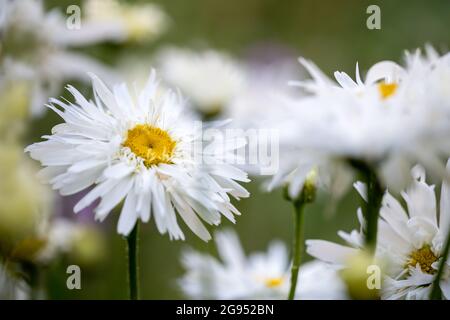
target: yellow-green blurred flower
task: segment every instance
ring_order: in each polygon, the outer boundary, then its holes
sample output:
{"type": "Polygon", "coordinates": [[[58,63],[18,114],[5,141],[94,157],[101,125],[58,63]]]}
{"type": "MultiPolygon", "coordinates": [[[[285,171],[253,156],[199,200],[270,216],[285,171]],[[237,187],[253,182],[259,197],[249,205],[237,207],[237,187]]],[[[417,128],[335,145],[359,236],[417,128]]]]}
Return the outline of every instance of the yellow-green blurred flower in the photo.
{"type": "Polygon", "coordinates": [[[2,79],[0,82],[0,135],[2,140],[5,141],[15,140],[20,134],[24,126],[24,123],[29,113],[30,93],[30,87],[28,82],[2,79]]]}
{"type": "Polygon", "coordinates": [[[83,225],[78,231],[75,235],[72,249],[69,254],[69,257],[76,263],[82,266],[89,267],[94,266],[100,262],[105,258],[106,248],[106,240],[104,236],[98,229],[93,226],[83,225]]]}
{"type": "Polygon", "coordinates": [[[25,159],[22,148],[20,146],[9,144],[0,144],[0,253],[9,259],[16,260],[33,260],[37,252],[44,246],[46,241],[44,235],[47,222],[49,217],[51,198],[50,192],[35,179],[36,173],[32,164],[25,159]]]}
{"type": "Polygon", "coordinates": [[[365,300],[374,299],[379,299],[382,279],[382,272],[381,274],[382,267],[380,263],[374,260],[373,255],[365,251],[360,251],[353,255],[349,256],[346,262],[346,266],[339,272],[342,278],[347,287],[349,296],[354,299],[361,299],[365,300]]]}

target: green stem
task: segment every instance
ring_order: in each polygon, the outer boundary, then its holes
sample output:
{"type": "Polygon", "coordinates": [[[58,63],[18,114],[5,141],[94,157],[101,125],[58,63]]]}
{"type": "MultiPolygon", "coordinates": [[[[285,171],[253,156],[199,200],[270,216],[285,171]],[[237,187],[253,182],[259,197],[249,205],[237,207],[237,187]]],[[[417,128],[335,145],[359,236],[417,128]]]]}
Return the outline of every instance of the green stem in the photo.
{"type": "Polygon", "coordinates": [[[446,242],[444,248],[443,254],[441,258],[441,261],[439,265],[438,271],[433,282],[430,297],[431,300],[441,300],[442,298],[442,293],[440,287],[440,281],[444,273],[444,271],[450,248],[450,231],[447,236],[446,242]]]}
{"type": "Polygon", "coordinates": [[[293,242],[293,260],[291,272],[291,282],[289,294],[288,299],[293,300],[295,296],[301,259],[303,248],[303,223],[304,201],[297,201],[293,202],[295,211],[294,212],[295,228],[295,232],[293,242]]]}
{"type": "Polygon", "coordinates": [[[129,296],[130,300],[139,300],[139,256],[138,251],[139,225],[138,221],[130,234],[127,238],[128,252],[128,260],[129,292],[129,296]]]}
{"type": "Polygon", "coordinates": [[[367,176],[367,192],[368,199],[366,213],[367,224],[366,235],[366,246],[371,250],[375,250],[376,245],[377,241],[378,221],[382,198],[383,193],[379,182],[376,176],[373,171],[370,171],[367,176]]]}
{"type": "Polygon", "coordinates": [[[378,226],[379,213],[383,196],[383,192],[382,187],[378,178],[375,172],[370,165],[364,162],[360,161],[351,161],[351,163],[354,167],[360,171],[367,186],[367,200],[365,214],[366,225],[365,234],[365,244],[367,249],[374,252],[376,247],[378,226]]]}

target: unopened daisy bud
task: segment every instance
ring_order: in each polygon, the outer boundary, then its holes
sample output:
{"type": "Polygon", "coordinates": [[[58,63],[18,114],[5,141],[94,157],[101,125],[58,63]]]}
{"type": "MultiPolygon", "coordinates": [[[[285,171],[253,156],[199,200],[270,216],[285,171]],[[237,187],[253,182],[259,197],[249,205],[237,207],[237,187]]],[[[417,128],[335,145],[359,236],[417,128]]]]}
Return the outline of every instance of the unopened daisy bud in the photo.
{"type": "Polygon", "coordinates": [[[378,299],[380,295],[381,281],[381,266],[377,263],[369,252],[361,251],[349,257],[346,262],[346,267],[340,271],[340,275],[347,287],[348,293],[352,299],[369,300],[378,299]]]}
{"type": "Polygon", "coordinates": [[[292,202],[299,203],[311,203],[315,201],[316,195],[318,175],[317,169],[312,169],[307,175],[304,182],[303,186],[300,192],[296,196],[292,196],[292,191],[290,183],[286,183],[284,191],[284,195],[286,199],[292,202]]]}

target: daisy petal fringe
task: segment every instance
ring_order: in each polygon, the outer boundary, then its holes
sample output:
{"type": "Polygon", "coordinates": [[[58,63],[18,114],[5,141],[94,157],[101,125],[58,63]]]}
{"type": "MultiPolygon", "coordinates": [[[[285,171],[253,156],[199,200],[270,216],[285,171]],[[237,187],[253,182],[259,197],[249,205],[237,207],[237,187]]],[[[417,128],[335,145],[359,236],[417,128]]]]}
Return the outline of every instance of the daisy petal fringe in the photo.
{"type": "Polygon", "coordinates": [[[114,207],[124,201],[117,228],[118,233],[127,236],[132,230],[137,221],[148,222],[152,215],[160,234],[168,233],[171,239],[185,239],[176,217],[181,218],[194,233],[206,242],[211,238],[202,221],[214,225],[220,224],[221,215],[234,222],[234,214],[241,214],[231,203],[229,194],[238,199],[249,195],[237,182],[249,182],[246,172],[233,166],[235,148],[242,147],[230,141],[216,142],[208,145],[208,149],[197,147],[203,145],[202,125],[183,111],[184,107],[182,98],[171,91],[160,89],[154,70],[141,92],[132,96],[125,83],[114,86],[112,92],[96,75],[91,75],[94,91],[94,101],[88,101],[72,86],[67,87],[75,99],[73,104],[51,98],[48,107],[60,116],[65,122],[54,127],[51,135],[45,136],[46,141],[36,143],[26,148],[30,155],[44,166],[41,176],[63,195],[72,195],[87,188],[93,187],[73,209],[78,213],[98,199],[101,199],[95,211],[97,221],[103,221],[114,207]]]}

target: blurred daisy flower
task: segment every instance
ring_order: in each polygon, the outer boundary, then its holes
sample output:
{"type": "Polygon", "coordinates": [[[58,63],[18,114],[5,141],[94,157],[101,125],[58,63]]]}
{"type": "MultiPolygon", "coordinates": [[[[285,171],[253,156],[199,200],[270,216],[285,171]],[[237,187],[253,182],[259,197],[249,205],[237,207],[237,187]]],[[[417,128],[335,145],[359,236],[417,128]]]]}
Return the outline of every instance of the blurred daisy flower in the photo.
{"type": "Polygon", "coordinates": [[[125,41],[140,42],[153,40],[165,32],[169,24],[169,19],[165,12],[157,5],[149,3],[141,4],[129,4],[114,0],[88,0],[84,2],[83,9],[85,13],[86,21],[86,25],[95,26],[100,29],[104,29],[109,40],[121,42],[125,41]]]}
{"type": "MultiPolygon", "coordinates": [[[[273,241],[266,252],[253,254],[246,257],[236,234],[231,230],[216,232],[215,239],[218,252],[221,260],[217,260],[212,256],[191,250],[186,250],[182,257],[182,263],[187,273],[179,280],[180,288],[188,298],[197,299],[286,299],[289,289],[289,261],[286,247],[281,242],[273,241]]],[[[302,266],[299,277],[299,285],[296,295],[296,299],[345,299],[344,286],[336,272],[324,263],[317,262],[307,263],[302,266]]]]}
{"type": "MultiPolygon", "coordinates": [[[[343,72],[335,72],[336,83],[323,74],[312,62],[303,59],[299,60],[311,74],[312,79],[292,83],[310,92],[306,97],[294,98],[287,97],[279,104],[290,104],[294,106],[290,119],[280,124],[280,131],[287,127],[292,128],[290,142],[292,149],[296,151],[296,161],[289,166],[284,166],[275,176],[274,181],[281,182],[294,171],[300,188],[305,177],[313,167],[317,167],[319,172],[328,174],[338,172],[343,160],[360,161],[372,166],[381,182],[398,191],[407,184],[410,179],[408,172],[414,163],[420,163],[433,173],[443,172],[445,166],[440,160],[440,156],[448,156],[450,148],[450,95],[448,89],[450,82],[450,54],[439,57],[430,47],[425,57],[418,50],[415,54],[406,53],[406,68],[390,61],[379,62],[370,68],[364,82],[360,77],[358,65],[356,71],[356,82],[343,72]]],[[[351,181],[347,178],[341,181],[351,181]]]]}
{"type": "MultiPolygon", "coordinates": [[[[229,194],[238,199],[250,195],[238,182],[248,182],[246,173],[229,163],[235,160],[234,151],[241,146],[233,139],[215,139],[205,148],[201,147],[204,139],[202,126],[186,114],[181,97],[168,90],[158,95],[158,82],[153,71],[144,89],[131,95],[126,84],[116,85],[111,92],[100,79],[92,75],[95,101],[88,101],[72,86],[67,87],[75,99],[75,103],[66,103],[55,99],[51,100],[50,108],[66,121],[54,127],[50,136],[45,136],[46,141],[31,145],[26,150],[35,159],[40,161],[46,168],[41,171],[42,177],[63,195],[75,194],[91,186],[96,185],[74,208],[74,212],[79,212],[100,198],[100,202],[95,211],[97,220],[103,221],[113,209],[124,200],[117,231],[123,235],[128,235],[138,220],[148,222],[152,213],[160,234],[169,233],[171,239],[184,239],[184,235],[178,224],[176,211],[194,233],[206,242],[211,236],[199,218],[210,224],[219,225],[222,214],[234,223],[234,214],[239,214],[238,210],[231,204],[229,194]]],[[[219,124],[211,123],[210,128],[217,129],[219,124]]]]}
{"type": "Polygon", "coordinates": [[[16,145],[0,143],[0,255],[9,260],[16,261],[33,261],[36,257],[38,253],[45,245],[46,241],[45,233],[50,216],[52,199],[50,191],[35,179],[37,169],[28,159],[23,157],[22,147],[16,145]]]}
{"type": "Polygon", "coordinates": [[[67,79],[87,80],[86,71],[94,72],[101,75],[105,78],[114,78],[114,74],[101,64],[85,55],[69,50],[72,47],[78,47],[104,40],[108,37],[104,30],[83,25],[80,29],[69,29],[66,23],[66,17],[58,11],[54,10],[46,12],[42,0],[23,0],[19,1],[5,0],[0,0],[1,15],[0,22],[0,48],[0,75],[4,77],[29,81],[31,88],[31,110],[33,115],[39,115],[46,109],[42,107],[49,97],[57,93],[60,87],[61,82],[67,79]]]}
{"type": "MultiPolygon", "coordinates": [[[[407,211],[389,192],[385,193],[380,211],[378,238],[375,257],[386,265],[383,269],[384,277],[381,292],[383,299],[428,299],[431,286],[442,258],[445,239],[450,227],[450,185],[444,181],[442,185],[439,211],[436,207],[436,200],[434,185],[428,185],[425,181],[425,173],[422,167],[416,166],[412,171],[413,183],[406,191],[402,192],[402,196],[407,206],[407,211]]],[[[339,236],[345,240],[349,246],[345,246],[322,240],[307,240],[307,252],[318,259],[343,267],[352,256],[357,255],[363,247],[363,238],[362,234],[366,224],[359,209],[358,216],[361,226],[361,231],[353,230],[350,234],[340,231],[339,236]]],[[[450,261],[447,259],[440,287],[445,298],[450,299],[450,261]]],[[[357,182],[356,186],[362,196],[366,198],[366,187],[362,184],[357,182]]],[[[450,161],[446,168],[450,170],[450,161]]]]}
{"type": "Polygon", "coordinates": [[[57,256],[67,256],[73,262],[84,267],[92,266],[96,264],[104,258],[106,250],[106,243],[102,233],[93,226],[85,223],[76,222],[63,218],[54,218],[49,225],[47,229],[46,236],[47,241],[45,246],[39,253],[37,259],[38,263],[46,264],[51,263],[57,256]]]}
{"type": "Polygon", "coordinates": [[[24,129],[26,120],[29,114],[29,104],[31,92],[29,83],[25,81],[15,81],[11,79],[6,79],[0,76],[0,135],[2,141],[7,142],[17,141],[24,129]]]}
{"type": "Polygon", "coordinates": [[[294,78],[302,77],[295,63],[288,59],[278,60],[268,63],[248,63],[243,66],[243,84],[242,89],[234,97],[223,111],[223,118],[232,118],[234,127],[249,128],[272,128],[277,126],[273,123],[286,121],[286,117],[291,111],[283,109],[293,107],[285,103],[281,105],[276,100],[284,96],[299,97],[298,90],[287,85],[290,80],[294,78]]]}
{"type": "Polygon", "coordinates": [[[31,292],[45,298],[45,293],[36,282],[39,267],[47,266],[63,255],[69,256],[76,263],[83,266],[91,266],[97,263],[102,257],[105,251],[103,238],[90,227],[59,219],[52,219],[53,196],[49,189],[36,179],[37,169],[31,161],[23,155],[23,147],[10,143],[1,143],[0,144],[0,286],[0,299],[29,299],[31,292]],[[31,291],[29,285],[33,287],[31,291]]]}
{"type": "MultiPolygon", "coordinates": [[[[291,78],[303,76],[287,58],[269,63],[248,64],[245,69],[245,86],[223,112],[222,117],[233,119],[233,127],[246,130],[250,133],[258,131],[268,135],[265,140],[262,135],[258,142],[258,148],[249,148],[248,152],[260,153],[262,149],[273,156],[267,158],[268,162],[259,161],[256,165],[244,167],[250,174],[259,175],[269,175],[264,170],[275,173],[274,178],[264,181],[265,188],[270,191],[279,186],[287,187],[290,198],[297,198],[303,189],[307,175],[315,175],[315,184],[321,187],[325,185],[332,190],[332,194],[338,198],[344,193],[341,177],[337,175],[326,175],[322,171],[319,176],[314,166],[299,166],[298,150],[293,142],[297,131],[298,123],[292,119],[292,114],[296,112],[297,105],[291,103],[293,99],[299,99],[305,95],[296,88],[287,85],[291,78]]],[[[258,153],[253,156],[259,158],[258,153]]]]}
{"type": "Polygon", "coordinates": [[[162,77],[168,84],[181,90],[183,94],[189,98],[194,108],[206,117],[216,115],[225,110],[230,103],[243,88],[245,77],[241,66],[228,55],[215,50],[207,50],[198,52],[186,49],[168,48],[160,52],[157,56],[160,66],[162,77]]]}

